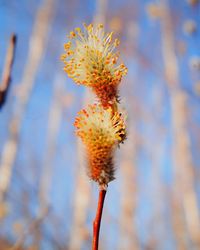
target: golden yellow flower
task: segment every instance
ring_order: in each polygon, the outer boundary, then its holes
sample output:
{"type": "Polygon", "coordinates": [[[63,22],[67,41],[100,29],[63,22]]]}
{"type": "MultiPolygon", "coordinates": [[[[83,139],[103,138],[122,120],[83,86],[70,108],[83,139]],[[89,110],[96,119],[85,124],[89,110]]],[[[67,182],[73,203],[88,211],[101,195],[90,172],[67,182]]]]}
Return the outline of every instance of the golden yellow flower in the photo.
{"type": "Polygon", "coordinates": [[[84,25],[84,29],[83,32],[80,28],[76,28],[74,31],[70,32],[69,38],[69,42],[64,45],[65,53],[61,56],[61,60],[65,63],[64,70],[76,83],[91,87],[98,97],[104,107],[110,106],[117,98],[117,87],[121,80],[122,76],[127,73],[127,69],[123,63],[117,64],[119,53],[115,52],[115,48],[120,44],[118,39],[112,40],[113,33],[105,33],[102,23],[94,27],[91,23],[89,26],[84,25]]]}
{"type": "Polygon", "coordinates": [[[113,155],[114,151],[119,144],[123,142],[126,136],[125,124],[121,114],[117,112],[113,112],[112,108],[105,109],[100,105],[89,105],[86,111],[85,108],[79,112],[79,115],[76,119],[74,124],[77,129],[77,134],[82,140],[86,147],[87,156],[88,162],[88,176],[93,180],[99,183],[99,186],[106,187],[108,183],[114,179],[114,174],[113,155]]]}

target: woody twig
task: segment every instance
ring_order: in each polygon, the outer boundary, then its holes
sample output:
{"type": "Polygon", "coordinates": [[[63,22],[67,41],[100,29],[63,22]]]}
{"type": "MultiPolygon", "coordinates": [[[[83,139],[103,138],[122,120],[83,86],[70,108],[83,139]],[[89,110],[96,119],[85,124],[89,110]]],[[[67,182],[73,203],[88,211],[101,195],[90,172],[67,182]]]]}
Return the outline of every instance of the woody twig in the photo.
{"type": "Polygon", "coordinates": [[[15,51],[16,47],[16,43],[17,39],[16,34],[12,34],[10,38],[10,41],[7,53],[4,69],[2,79],[2,81],[0,85],[0,109],[1,109],[3,105],[4,105],[6,101],[6,97],[8,92],[11,81],[11,75],[12,67],[14,59],[15,51]]]}

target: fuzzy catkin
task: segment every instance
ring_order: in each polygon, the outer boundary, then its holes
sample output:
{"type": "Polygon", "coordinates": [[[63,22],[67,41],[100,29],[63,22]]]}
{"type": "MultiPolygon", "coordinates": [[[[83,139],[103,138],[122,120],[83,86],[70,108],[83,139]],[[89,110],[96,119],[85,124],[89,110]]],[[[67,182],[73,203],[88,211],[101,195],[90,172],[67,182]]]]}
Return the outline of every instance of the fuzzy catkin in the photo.
{"type": "Polygon", "coordinates": [[[96,95],[101,103],[105,108],[112,105],[112,103],[116,101],[118,92],[117,90],[118,86],[121,81],[122,77],[127,74],[127,69],[123,63],[118,64],[119,52],[115,52],[115,50],[119,44],[118,38],[113,41],[113,33],[105,33],[102,24],[95,26],[95,27],[91,24],[87,26],[85,24],[83,32],[80,28],[76,28],[74,31],[70,32],[69,41],[64,45],[65,53],[60,57],[64,63],[64,70],[68,75],[71,78],[78,84],[84,85],[92,89],[92,90],[96,95]]]}
{"type": "Polygon", "coordinates": [[[106,185],[114,179],[114,172],[113,155],[116,148],[119,144],[123,142],[126,137],[126,133],[124,120],[120,113],[116,112],[113,114],[112,108],[105,109],[100,105],[89,105],[87,108],[80,111],[78,116],[75,121],[75,126],[77,129],[77,134],[82,140],[86,148],[87,157],[88,161],[88,176],[93,180],[99,183],[99,185],[106,185]]]}
{"type": "Polygon", "coordinates": [[[61,59],[64,63],[64,70],[75,83],[83,85],[90,88],[94,92],[97,97],[99,102],[98,104],[90,105],[85,109],[81,110],[75,120],[76,133],[81,139],[86,148],[87,164],[87,174],[92,180],[98,183],[101,188],[105,189],[110,181],[114,180],[115,169],[113,159],[116,148],[126,139],[126,128],[124,119],[122,115],[118,110],[118,102],[119,98],[118,87],[123,76],[127,74],[127,69],[123,63],[118,64],[119,52],[115,52],[116,47],[120,44],[118,39],[113,40],[113,33],[105,33],[102,23],[95,26],[91,25],[84,25],[84,31],[77,27],[74,31],[70,31],[69,40],[64,46],[65,53],[61,57],[61,59]]]}

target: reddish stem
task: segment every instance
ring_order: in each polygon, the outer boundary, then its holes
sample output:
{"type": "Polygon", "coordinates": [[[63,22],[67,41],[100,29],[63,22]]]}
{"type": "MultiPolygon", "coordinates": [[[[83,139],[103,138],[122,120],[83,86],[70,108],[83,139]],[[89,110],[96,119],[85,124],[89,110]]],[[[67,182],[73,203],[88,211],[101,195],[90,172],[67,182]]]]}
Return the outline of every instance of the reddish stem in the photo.
{"type": "Polygon", "coordinates": [[[97,208],[96,215],[95,219],[93,223],[93,237],[92,250],[98,250],[99,235],[101,222],[103,208],[106,192],[106,190],[104,190],[100,189],[99,192],[98,206],[97,208]]]}
{"type": "Polygon", "coordinates": [[[9,48],[8,49],[6,57],[6,60],[3,73],[1,85],[0,83],[0,108],[2,107],[5,102],[7,93],[8,91],[11,80],[11,72],[14,59],[15,50],[16,46],[16,35],[14,34],[12,34],[10,38],[9,48]]]}

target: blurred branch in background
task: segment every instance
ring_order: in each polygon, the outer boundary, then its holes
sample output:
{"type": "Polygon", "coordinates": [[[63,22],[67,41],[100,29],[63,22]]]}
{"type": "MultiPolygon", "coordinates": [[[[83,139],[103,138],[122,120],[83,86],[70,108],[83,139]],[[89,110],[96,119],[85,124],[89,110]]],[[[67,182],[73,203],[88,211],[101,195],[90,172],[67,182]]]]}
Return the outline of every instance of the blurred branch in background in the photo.
{"type": "Polygon", "coordinates": [[[82,144],[78,141],[78,155],[79,163],[77,167],[77,171],[75,188],[74,193],[73,199],[74,199],[73,203],[74,205],[73,212],[73,216],[70,235],[69,246],[69,250],[78,250],[82,249],[83,245],[87,241],[89,237],[89,233],[87,228],[86,225],[87,214],[89,205],[89,197],[91,192],[90,187],[90,186],[87,180],[83,177],[85,173],[84,170],[84,157],[81,153],[82,148],[81,147],[82,144]]]}
{"type": "MultiPolygon", "coordinates": [[[[62,79],[59,74],[55,79],[54,88],[54,95],[52,103],[50,107],[49,119],[48,122],[47,145],[47,149],[45,153],[44,163],[43,166],[42,174],[40,182],[39,199],[39,205],[38,218],[39,218],[46,215],[46,211],[49,211],[50,207],[50,199],[49,197],[53,174],[55,154],[56,152],[56,145],[62,118],[63,104],[63,98],[65,93],[63,77],[62,79]]],[[[34,243],[38,244],[38,240],[36,237],[36,242],[34,243]]],[[[38,248],[39,250],[39,245],[38,248]]]]}
{"type": "Polygon", "coordinates": [[[100,24],[98,23],[102,23],[105,27],[106,21],[106,14],[107,4],[107,0],[96,0],[96,13],[94,15],[93,19],[93,23],[100,24]]]}
{"type": "Polygon", "coordinates": [[[29,100],[34,83],[36,74],[38,70],[44,54],[51,22],[54,6],[54,0],[44,0],[41,7],[40,7],[36,16],[35,23],[33,29],[32,35],[30,39],[28,56],[23,76],[22,81],[19,87],[20,89],[18,94],[16,97],[16,103],[14,108],[14,112],[13,116],[10,121],[9,130],[9,135],[7,141],[4,146],[2,153],[0,165],[0,200],[3,201],[4,200],[10,184],[13,164],[15,160],[17,152],[18,141],[21,129],[23,119],[27,104],[29,100]]]}
{"type": "Polygon", "coordinates": [[[11,81],[11,72],[14,59],[15,54],[16,44],[17,39],[16,34],[12,34],[10,38],[9,46],[8,49],[5,64],[3,72],[2,81],[0,85],[0,109],[2,108],[6,101],[6,97],[8,92],[11,81]]]}
{"type": "MultiPolygon", "coordinates": [[[[131,99],[131,96],[127,93],[127,103],[129,103],[129,109],[127,112],[131,114],[129,119],[128,130],[128,138],[125,142],[125,145],[122,146],[121,153],[121,157],[119,169],[121,180],[122,181],[120,189],[120,203],[119,226],[119,231],[118,250],[129,249],[136,250],[140,249],[138,238],[136,225],[135,220],[135,211],[137,204],[138,199],[137,194],[138,193],[137,186],[137,168],[136,164],[137,146],[137,139],[138,137],[136,133],[135,126],[138,116],[138,114],[136,114],[134,106],[137,101],[136,99],[131,99]],[[134,121],[132,120],[134,116],[134,121]]],[[[127,42],[130,48],[134,41],[135,47],[138,40],[137,34],[131,28],[135,28],[134,23],[129,23],[129,26],[127,30],[127,42]]],[[[133,87],[134,84],[137,84],[134,79],[127,76],[126,82],[126,92],[128,93],[133,87]]],[[[122,84],[125,84],[123,81],[122,84]]]]}
{"type": "Polygon", "coordinates": [[[137,177],[136,166],[133,165],[136,164],[136,141],[137,135],[136,137],[135,132],[132,128],[129,132],[129,137],[122,149],[122,158],[120,162],[120,170],[122,182],[120,189],[120,204],[119,227],[119,234],[120,236],[118,242],[118,249],[121,250],[125,249],[138,250],[140,249],[139,246],[137,231],[135,220],[135,211],[137,204],[137,177]]]}
{"type": "Polygon", "coordinates": [[[189,132],[187,126],[187,94],[182,90],[180,85],[178,64],[175,52],[175,48],[172,21],[167,0],[162,0],[162,16],[161,21],[162,43],[163,54],[167,84],[170,97],[172,117],[173,141],[172,149],[173,151],[174,183],[173,189],[173,201],[172,214],[174,228],[174,232],[176,236],[177,249],[188,249],[188,240],[185,224],[189,233],[190,239],[193,243],[193,246],[199,248],[200,246],[200,221],[197,195],[194,188],[195,182],[194,171],[194,167],[191,150],[191,144],[189,136],[189,132]]]}
{"type": "MultiPolygon", "coordinates": [[[[25,229],[19,237],[16,242],[10,250],[18,250],[23,249],[25,241],[28,237],[33,235],[36,230],[38,230],[39,225],[41,224],[43,220],[47,213],[47,211],[43,211],[43,215],[42,213],[41,216],[36,219],[35,218],[31,220],[27,226],[26,225],[25,229]]],[[[35,244],[34,247],[37,247],[35,244]]],[[[36,249],[40,249],[38,248],[33,248],[36,249]]]]}
{"type": "Polygon", "coordinates": [[[41,245],[40,244],[42,235],[41,228],[41,224],[49,214],[50,204],[50,199],[49,197],[52,180],[54,162],[56,149],[56,143],[58,135],[62,117],[63,101],[64,94],[65,94],[63,78],[58,75],[55,80],[54,86],[55,90],[54,91],[54,95],[50,109],[48,124],[47,141],[47,149],[45,152],[43,168],[40,181],[39,194],[39,204],[38,211],[36,216],[27,226],[26,232],[25,232],[20,236],[15,245],[15,250],[19,246],[23,246],[25,241],[30,237],[34,237],[33,241],[34,249],[40,249],[41,245]]]}

